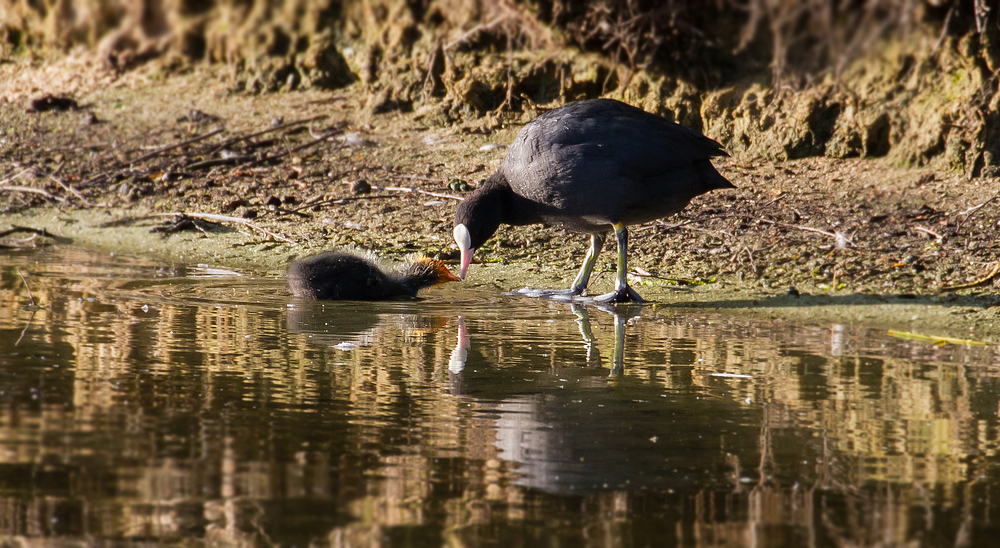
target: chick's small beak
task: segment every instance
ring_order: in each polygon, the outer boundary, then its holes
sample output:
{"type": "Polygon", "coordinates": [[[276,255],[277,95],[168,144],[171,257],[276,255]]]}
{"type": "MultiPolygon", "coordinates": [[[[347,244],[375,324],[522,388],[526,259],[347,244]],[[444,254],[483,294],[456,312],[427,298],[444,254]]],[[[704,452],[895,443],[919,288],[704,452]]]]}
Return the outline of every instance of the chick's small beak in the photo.
{"type": "Polygon", "coordinates": [[[474,251],[471,245],[471,236],[467,228],[464,224],[460,224],[454,227],[453,235],[460,251],[460,269],[459,278],[464,280],[471,262],[474,251]]]}
{"type": "Polygon", "coordinates": [[[462,281],[459,277],[450,272],[447,268],[442,265],[441,269],[439,272],[439,277],[442,282],[449,282],[462,281]]]}

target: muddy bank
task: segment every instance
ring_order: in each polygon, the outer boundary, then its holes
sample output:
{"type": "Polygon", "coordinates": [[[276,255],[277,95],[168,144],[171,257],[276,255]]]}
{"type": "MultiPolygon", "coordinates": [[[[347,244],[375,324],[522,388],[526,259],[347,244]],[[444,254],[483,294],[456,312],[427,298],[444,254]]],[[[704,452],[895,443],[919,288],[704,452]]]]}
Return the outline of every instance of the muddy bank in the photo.
{"type": "Polygon", "coordinates": [[[483,132],[531,118],[536,107],[603,95],[616,97],[705,132],[740,157],[777,161],[817,156],[886,158],[892,165],[933,167],[974,177],[1000,175],[1000,99],[997,72],[1000,67],[1000,11],[973,0],[890,0],[860,7],[839,2],[739,0],[712,3],[678,0],[666,4],[605,0],[590,3],[455,0],[295,1],[132,2],[0,0],[0,46],[6,59],[36,64],[38,52],[70,52],[86,59],[83,75],[76,66],[72,76],[30,73],[0,86],[0,96],[18,103],[40,93],[77,93],[99,78],[114,80],[140,70],[164,79],[203,66],[225,67],[227,89],[245,94],[309,89],[336,90],[352,85],[366,114],[419,112],[427,125],[444,127],[476,121],[483,132]]]}
{"type": "MultiPolygon", "coordinates": [[[[511,123],[484,134],[477,120],[445,127],[427,124],[421,112],[366,114],[364,93],[312,91],[254,96],[228,93],[224,78],[208,70],[162,81],[103,87],[81,95],[79,111],[29,113],[20,105],[0,105],[4,183],[1,203],[0,224],[43,229],[87,247],[176,261],[232,266],[253,273],[279,277],[291,258],[335,247],[361,247],[394,259],[419,252],[449,260],[458,258],[450,235],[455,204],[495,168],[520,125],[511,123]],[[177,223],[172,212],[189,212],[191,222],[177,223]],[[259,152],[272,160],[256,164],[259,152]]],[[[998,339],[996,255],[1000,210],[996,182],[932,169],[895,168],[880,160],[815,158],[777,162],[734,158],[720,162],[720,169],[739,189],[700,197],[680,215],[632,229],[630,262],[640,293],[667,306],[700,307],[740,314],[772,314],[800,321],[853,323],[967,338],[998,339]]],[[[586,249],[584,238],[553,228],[504,228],[478,254],[468,285],[494,290],[569,285],[586,249]]],[[[595,291],[611,286],[612,252],[599,260],[595,291]]],[[[29,244],[5,240],[6,245],[41,245],[53,240],[39,237],[29,244]]]]}
{"type": "MultiPolygon", "coordinates": [[[[1000,299],[994,292],[955,294],[866,293],[849,290],[790,293],[786,288],[767,288],[745,283],[727,276],[704,284],[681,285],[667,280],[633,278],[634,285],[658,313],[679,314],[692,310],[763,319],[776,319],[805,324],[867,326],[933,338],[943,337],[1000,343],[1000,299]]],[[[252,276],[283,277],[289,260],[301,255],[301,246],[284,245],[262,240],[249,231],[215,227],[210,236],[183,234],[167,238],[149,231],[155,222],[138,223],[127,228],[118,227],[112,230],[101,227],[111,219],[119,219],[126,215],[125,211],[68,210],[41,209],[5,216],[4,222],[19,226],[43,227],[55,236],[51,241],[63,245],[75,245],[112,253],[154,258],[162,261],[232,267],[252,276]]],[[[523,287],[564,287],[575,275],[574,266],[567,264],[528,263],[494,258],[497,262],[474,266],[470,278],[462,285],[485,294],[500,293],[523,287]]],[[[592,285],[600,291],[611,288],[614,274],[609,268],[596,276],[592,285]]],[[[48,240],[40,238],[38,243],[44,245],[48,240]]]]}

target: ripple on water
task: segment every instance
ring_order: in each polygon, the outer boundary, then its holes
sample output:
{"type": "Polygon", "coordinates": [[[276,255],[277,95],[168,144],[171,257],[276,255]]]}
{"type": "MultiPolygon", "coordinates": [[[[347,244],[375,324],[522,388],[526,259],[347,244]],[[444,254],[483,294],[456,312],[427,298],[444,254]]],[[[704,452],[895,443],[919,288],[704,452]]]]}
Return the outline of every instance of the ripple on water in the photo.
{"type": "Polygon", "coordinates": [[[423,539],[524,539],[528,530],[539,543],[581,542],[597,531],[610,542],[690,544],[697,537],[740,546],[750,534],[763,544],[781,545],[818,538],[865,546],[873,537],[929,547],[964,534],[970,546],[991,546],[1000,514],[988,501],[1000,495],[996,465],[1000,362],[995,346],[934,345],[846,324],[804,325],[712,315],[670,307],[609,308],[513,297],[453,284],[427,291],[420,300],[368,303],[300,301],[291,297],[283,280],[203,266],[168,265],[59,247],[33,252],[4,252],[0,272],[0,478],[8,495],[0,509],[3,534],[34,538],[187,540],[300,544],[338,539],[361,545],[370,540],[373,528],[396,539],[419,528],[423,539]],[[23,271],[39,307],[26,309],[27,295],[16,269],[23,271]]]}

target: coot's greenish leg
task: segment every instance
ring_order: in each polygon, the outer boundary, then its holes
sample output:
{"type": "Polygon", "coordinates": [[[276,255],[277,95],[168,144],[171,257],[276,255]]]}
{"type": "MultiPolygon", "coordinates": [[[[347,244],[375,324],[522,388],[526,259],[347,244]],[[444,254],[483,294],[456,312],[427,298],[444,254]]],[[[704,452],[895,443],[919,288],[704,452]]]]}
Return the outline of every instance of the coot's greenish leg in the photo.
{"type": "Polygon", "coordinates": [[[609,293],[593,298],[598,302],[613,302],[617,303],[626,302],[645,302],[633,289],[628,286],[627,279],[627,258],[628,236],[627,226],[623,223],[616,223],[612,225],[614,229],[618,247],[617,270],[617,274],[615,290],[609,293]]]}
{"type": "Polygon", "coordinates": [[[603,246],[605,239],[604,234],[593,234],[591,238],[591,245],[586,255],[582,266],[572,285],[569,289],[539,289],[525,288],[509,292],[508,295],[522,295],[539,298],[553,298],[557,300],[568,299],[581,296],[586,289],[598,256],[603,246]]]}
{"type": "Polygon", "coordinates": [[[596,263],[597,257],[602,249],[605,239],[604,234],[593,234],[591,237],[591,246],[586,255],[580,270],[570,289],[571,295],[581,295],[588,286],[591,274],[596,263]]]}

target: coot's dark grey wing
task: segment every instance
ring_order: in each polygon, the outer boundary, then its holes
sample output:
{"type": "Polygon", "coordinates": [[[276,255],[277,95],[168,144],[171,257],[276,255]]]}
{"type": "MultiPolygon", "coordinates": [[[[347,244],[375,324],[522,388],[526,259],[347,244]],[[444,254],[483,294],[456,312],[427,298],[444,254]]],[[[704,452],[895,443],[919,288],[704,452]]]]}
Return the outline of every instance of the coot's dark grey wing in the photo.
{"type": "Polygon", "coordinates": [[[594,156],[614,161],[622,173],[647,176],[689,166],[694,162],[728,155],[719,143],[691,129],[669,121],[661,117],[617,101],[598,99],[577,102],[544,114],[525,126],[512,145],[504,164],[504,169],[523,169],[534,163],[557,163],[574,157],[574,149],[582,151],[579,155],[585,158],[594,156]]]}
{"type": "Polygon", "coordinates": [[[720,144],[688,128],[617,101],[599,99],[574,103],[541,116],[524,127],[510,148],[500,168],[515,193],[558,211],[566,217],[583,217],[583,224],[600,224],[608,221],[639,222],[667,215],[683,208],[692,197],[712,189],[732,186],[711,165],[710,158],[727,155],[720,144]]]}

